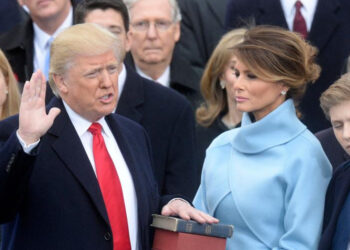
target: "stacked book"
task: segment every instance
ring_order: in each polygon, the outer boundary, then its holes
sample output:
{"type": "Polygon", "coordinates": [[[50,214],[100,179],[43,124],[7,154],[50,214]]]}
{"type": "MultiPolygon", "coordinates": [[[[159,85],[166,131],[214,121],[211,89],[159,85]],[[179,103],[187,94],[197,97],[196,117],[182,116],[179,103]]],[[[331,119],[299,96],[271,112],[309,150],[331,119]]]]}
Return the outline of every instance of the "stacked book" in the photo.
{"type": "Polygon", "coordinates": [[[165,216],[154,214],[151,226],[155,228],[155,235],[152,250],[225,250],[226,244],[226,238],[230,238],[233,233],[233,225],[215,224],[201,224],[191,220],[185,220],[175,217],[165,216]]]}

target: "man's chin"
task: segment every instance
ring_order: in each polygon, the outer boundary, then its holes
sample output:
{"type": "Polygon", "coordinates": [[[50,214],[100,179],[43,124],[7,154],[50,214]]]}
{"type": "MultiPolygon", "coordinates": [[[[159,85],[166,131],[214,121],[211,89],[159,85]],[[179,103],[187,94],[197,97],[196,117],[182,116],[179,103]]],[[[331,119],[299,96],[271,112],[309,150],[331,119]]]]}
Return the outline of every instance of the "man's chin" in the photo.
{"type": "Polygon", "coordinates": [[[97,112],[101,117],[108,115],[114,112],[116,108],[116,104],[108,104],[110,105],[105,105],[105,106],[100,108],[97,112]]]}
{"type": "Polygon", "coordinates": [[[164,61],[165,60],[161,60],[163,59],[159,57],[151,57],[147,56],[145,60],[141,60],[145,63],[148,64],[153,64],[151,65],[158,64],[164,61]]]}

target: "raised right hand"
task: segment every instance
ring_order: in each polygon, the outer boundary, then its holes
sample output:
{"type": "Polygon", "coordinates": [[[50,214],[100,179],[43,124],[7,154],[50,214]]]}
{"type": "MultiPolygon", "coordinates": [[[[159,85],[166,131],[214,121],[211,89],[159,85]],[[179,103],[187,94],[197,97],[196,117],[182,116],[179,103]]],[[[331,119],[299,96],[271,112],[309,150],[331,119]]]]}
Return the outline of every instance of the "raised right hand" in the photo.
{"type": "Polygon", "coordinates": [[[20,107],[19,114],[19,126],[18,133],[24,142],[28,145],[37,141],[45,134],[52,125],[54,120],[60,112],[60,109],[56,108],[52,108],[47,115],[46,112],[45,106],[46,84],[45,75],[39,70],[32,74],[31,80],[25,83],[22,94],[20,107]]]}

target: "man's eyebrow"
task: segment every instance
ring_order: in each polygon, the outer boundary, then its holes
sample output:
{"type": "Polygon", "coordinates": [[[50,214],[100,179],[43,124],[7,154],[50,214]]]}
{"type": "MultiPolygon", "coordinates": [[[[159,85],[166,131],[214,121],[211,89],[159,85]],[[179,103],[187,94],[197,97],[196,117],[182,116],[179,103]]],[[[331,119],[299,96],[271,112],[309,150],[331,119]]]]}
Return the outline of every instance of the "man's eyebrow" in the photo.
{"type": "Polygon", "coordinates": [[[336,120],[331,120],[332,125],[333,123],[342,122],[342,120],[338,119],[334,119],[336,120]]]}
{"type": "Polygon", "coordinates": [[[120,25],[110,25],[109,28],[115,28],[122,29],[122,26],[120,25]]]}

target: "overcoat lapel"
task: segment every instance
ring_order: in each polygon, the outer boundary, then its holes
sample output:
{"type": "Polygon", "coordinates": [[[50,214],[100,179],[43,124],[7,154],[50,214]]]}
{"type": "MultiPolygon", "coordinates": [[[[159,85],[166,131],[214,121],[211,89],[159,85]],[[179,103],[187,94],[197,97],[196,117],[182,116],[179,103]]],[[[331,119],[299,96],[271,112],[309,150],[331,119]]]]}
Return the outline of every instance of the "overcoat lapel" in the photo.
{"type": "MultiPolygon", "coordinates": [[[[148,224],[148,218],[151,213],[149,209],[150,197],[147,191],[149,184],[147,182],[147,178],[148,174],[142,171],[145,171],[143,167],[138,165],[148,161],[146,160],[148,159],[138,160],[143,157],[134,153],[133,147],[134,146],[130,144],[128,139],[123,132],[119,125],[115,115],[111,114],[112,115],[106,116],[106,121],[110,128],[117,142],[119,148],[123,156],[132,177],[136,194],[138,207],[138,216],[139,232],[138,236],[141,237],[139,241],[141,245],[147,238],[145,233],[148,229],[143,226],[148,224]]],[[[142,244],[139,249],[143,249],[142,244]]]]}
{"type": "Polygon", "coordinates": [[[311,28],[308,38],[312,43],[315,46],[321,51],[324,46],[332,36],[333,33],[336,29],[340,22],[339,18],[337,17],[337,13],[340,8],[340,3],[336,0],[319,0],[316,9],[313,22],[311,28]]]}
{"type": "Polygon", "coordinates": [[[215,0],[209,0],[205,1],[207,2],[209,9],[213,12],[216,19],[218,20],[222,27],[225,27],[225,17],[226,7],[226,3],[222,4],[219,3],[215,0]]]}
{"type": "Polygon", "coordinates": [[[56,137],[51,144],[54,152],[56,152],[57,156],[71,172],[86,191],[99,212],[108,225],[109,223],[107,213],[97,179],[86,153],[73,125],[70,120],[62,102],[63,101],[55,99],[53,105],[60,108],[61,112],[48,132],[48,136],[56,137]]]}
{"type": "Polygon", "coordinates": [[[132,150],[127,142],[127,137],[126,139],[118,124],[116,120],[113,116],[114,115],[108,115],[110,116],[106,116],[106,121],[108,124],[117,142],[119,148],[123,156],[127,166],[130,172],[134,182],[138,180],[134,178],[137,176],[136,168],[136,164],[132,156],[132,150]]]}
{"type": "Polygon", "coordinates": [[[147,185],[145,178],[146,178],[147,174],[142,172],[143,168],[139,166],[140,162],[136,162],[135,158],[138,159],[138,156],[134,153],[133,149],[133,145],[129,144],[128,138],[126,138],[119,125],[117,121],[115,116],[113,115],[106,116],[106,120],[117,142],[119,148],[123,156],[129,170],[133,179],[135,189],[137,198],[139,204],[147,204],[148,202],[144,199],[146,194],[144,189],[145,187],[143,184],[147,185]],[[142,178],[139,177],[142,176],[142,178]]]}
{"type": "Polygon", "coordinates": [[[265,24],[279,26],[288,29],[288,27],[280,1],[281,0],[268,0],[270,1],[263,0],[259,0],[259,4],[256,23],[261,24],[265,24]]]}
{"type": "Polygon", "coordinates": [[[144,91],[141,79],[129,66],[125,66],[127,74],[124,88],[117,105],[116,113],[123,115],[139,123],[142,119],[143,116],[139,109],[141,108],[144,102],[144,91]]]}

